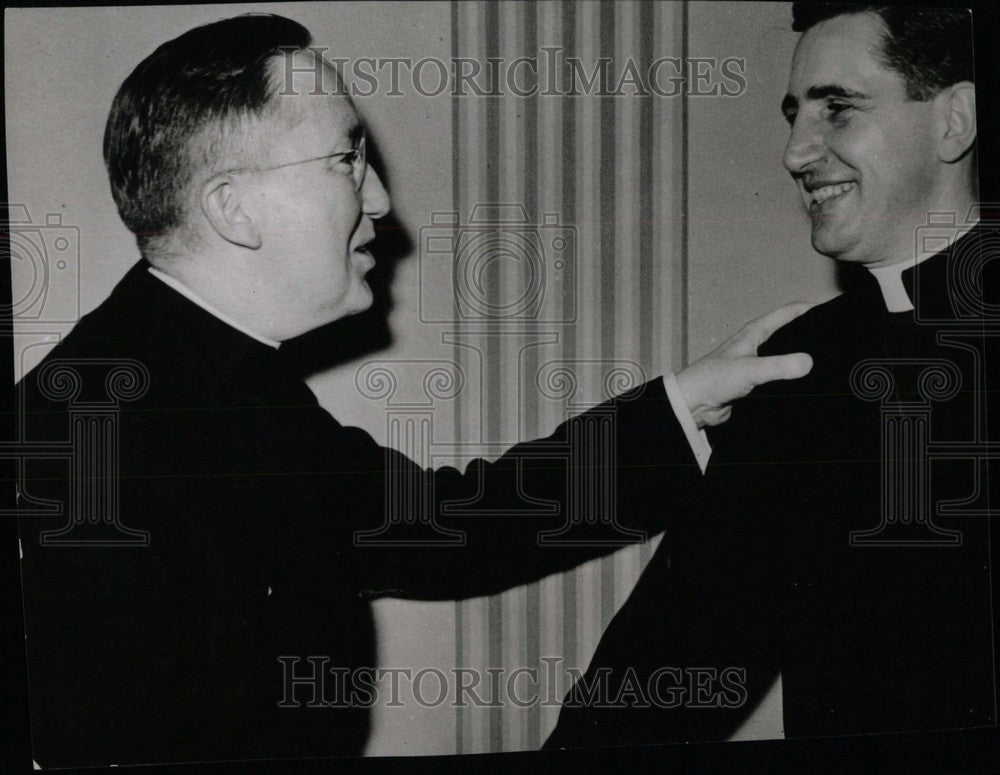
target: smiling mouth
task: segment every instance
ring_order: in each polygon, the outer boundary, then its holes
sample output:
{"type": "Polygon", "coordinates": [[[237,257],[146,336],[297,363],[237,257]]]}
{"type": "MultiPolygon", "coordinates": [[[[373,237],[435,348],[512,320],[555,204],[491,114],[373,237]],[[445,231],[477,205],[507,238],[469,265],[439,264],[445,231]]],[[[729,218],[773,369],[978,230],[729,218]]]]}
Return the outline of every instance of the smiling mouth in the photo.
{"type": "Polygon", "coordinates": [[[824,185],[807,191],[808,197],[807,203],[810,208],[822,206],[825,202],[839,197],[856,188],[857,184],[853,181],[824,185]]]}

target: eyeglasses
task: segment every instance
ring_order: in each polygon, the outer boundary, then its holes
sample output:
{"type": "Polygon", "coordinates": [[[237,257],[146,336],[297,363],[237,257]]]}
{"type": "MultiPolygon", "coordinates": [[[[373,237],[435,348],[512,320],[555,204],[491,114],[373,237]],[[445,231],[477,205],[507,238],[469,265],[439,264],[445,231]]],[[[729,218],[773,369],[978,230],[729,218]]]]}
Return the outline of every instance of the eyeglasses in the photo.
{"type": "Polygon", "coordinates": [[[357,147],[350,150],[267,167],[251,167],[228,170],[229,173],[242,172],[256,172],[261,173],[314,162],[340,159],[351,167],[351,175],[356,191],[360,191],[367,171],[367,165],[365,143],[365,139],[363,136],[359,141],[357,147]]]}

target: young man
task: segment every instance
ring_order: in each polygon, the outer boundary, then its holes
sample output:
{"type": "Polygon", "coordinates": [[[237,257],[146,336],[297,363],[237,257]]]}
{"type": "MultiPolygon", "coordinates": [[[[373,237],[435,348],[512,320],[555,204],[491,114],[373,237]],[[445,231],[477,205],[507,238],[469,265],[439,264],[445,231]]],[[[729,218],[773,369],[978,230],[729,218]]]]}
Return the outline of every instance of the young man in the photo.
{"type": "Polygon", "coordinates": [[[962,10],[794,4],[794,30],[801,32],[782,109],[791,129],[784,160],[812,220],[812,246],[826,256],[863,267],[857,288],[804,314],[767,343],[764,352],[809,351],[816,365],[801,382],[762,386],[736,407],[732,421],[710,433],[711,452],[699,509],[672,543],[661,548],[603,637],[588,672],[567,697],[548,747],[728,739],[768,694],[780,687],[785,736],[824,735],[990,725],[995,719],[990,602],[987,448],[1000,434],[993,397],[984,384],[985,364],[997,361],[996,337],[983,337],[984,316],[997,307],[995,266],[989,270],[989,232],[977,227],[944,249],[919,243],[921,230],[936,213],[964,222],[976,202],[976,120],[970,15],[962,10]],[[742,692],[722,679],[735,669],[742,692]]]}

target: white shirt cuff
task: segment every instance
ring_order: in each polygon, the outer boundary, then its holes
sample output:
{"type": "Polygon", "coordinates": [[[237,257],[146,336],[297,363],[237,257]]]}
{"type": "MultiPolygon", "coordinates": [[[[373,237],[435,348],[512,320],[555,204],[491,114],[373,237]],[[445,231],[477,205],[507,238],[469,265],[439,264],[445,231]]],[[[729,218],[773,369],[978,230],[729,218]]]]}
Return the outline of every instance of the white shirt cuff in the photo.
{"type": "Polygon", "coordinates": [[[665,390],[672,409],[684,432],[690,447],[702,472],[706,470],[712,450],[705,431],[698,429],[692,414],[688,407],[675,375],[670,374],[664,378],[665,390]]]}

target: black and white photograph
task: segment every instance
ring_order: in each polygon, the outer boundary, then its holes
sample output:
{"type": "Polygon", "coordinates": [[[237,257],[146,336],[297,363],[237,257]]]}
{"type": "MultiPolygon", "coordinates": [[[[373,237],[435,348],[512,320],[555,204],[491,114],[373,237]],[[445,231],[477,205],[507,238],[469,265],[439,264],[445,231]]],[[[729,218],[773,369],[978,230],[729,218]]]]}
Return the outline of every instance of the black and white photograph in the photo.
{"type": "Polygon", "coordinates": [[[1000,205],[993,185],[997,54],[983,54],[998,16],[975,5],[611,0],[428,0],[5,8],[4,22],[3,328],[10,400],[2,431],[3,661],[11,771],[138,766],[327,767],[369,762],[545,767],[631,761],[708,770],[724,761],[852,763],[874,753],[884,768],[988,772],[998,762],[994,552],[1000,458],[1000,205]]]}

